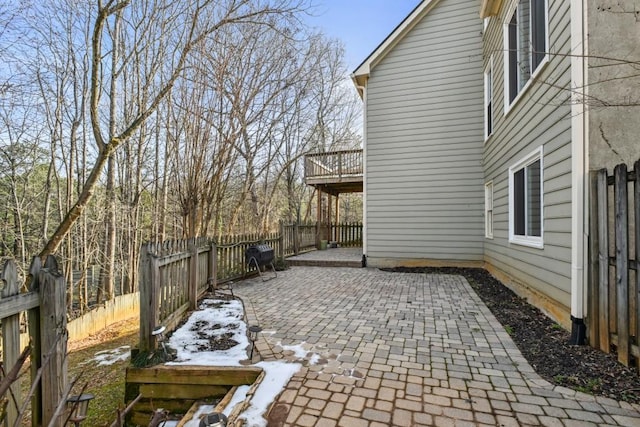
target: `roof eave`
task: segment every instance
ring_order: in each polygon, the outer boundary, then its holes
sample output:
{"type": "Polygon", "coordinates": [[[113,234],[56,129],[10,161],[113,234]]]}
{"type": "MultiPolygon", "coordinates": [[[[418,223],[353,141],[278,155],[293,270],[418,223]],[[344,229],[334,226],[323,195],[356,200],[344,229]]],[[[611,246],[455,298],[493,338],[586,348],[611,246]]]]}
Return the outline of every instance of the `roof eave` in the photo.
{"type": "Polygon", "coordinates": [[[363,98],[364,94],[364,90],[369,76],[369,67],[363,64],[356,70],[351,74],[351,78],[361,98],[363,98]]]}

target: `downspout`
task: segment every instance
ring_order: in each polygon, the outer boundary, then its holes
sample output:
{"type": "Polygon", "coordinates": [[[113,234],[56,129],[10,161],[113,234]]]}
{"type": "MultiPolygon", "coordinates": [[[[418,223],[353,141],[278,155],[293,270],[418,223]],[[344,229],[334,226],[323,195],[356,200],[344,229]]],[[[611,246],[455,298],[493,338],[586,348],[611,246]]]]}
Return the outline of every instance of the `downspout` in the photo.
{"type": "Polygon", "coordinates": [[[366,267],[367,265],[368,230],[367,225],[367,90],[366,85],[359,86],[356,87],[362,92],[363,105],[363,154],[362,159],[363,165],[363,220],[362,243],[363,244],[362,267],[366,267]]]}
{"type": "Polygon", "coordinates": [[[571,128],[572,154],[572,204],[571,211],[572,219],[571,242],[572,253],[571,280],[571,320],[572,326],[570,344],[579,345],[585,344],[586,338],[586,326],[584,322],[586,315],[586,267],[587,263],[586,256],[588,216],[588,197],[586,193],[588,173],[588,112],[586,107],[587,85],[587,41],[586,0],[571,0],[570,10],[571,14],[571,128]]]}

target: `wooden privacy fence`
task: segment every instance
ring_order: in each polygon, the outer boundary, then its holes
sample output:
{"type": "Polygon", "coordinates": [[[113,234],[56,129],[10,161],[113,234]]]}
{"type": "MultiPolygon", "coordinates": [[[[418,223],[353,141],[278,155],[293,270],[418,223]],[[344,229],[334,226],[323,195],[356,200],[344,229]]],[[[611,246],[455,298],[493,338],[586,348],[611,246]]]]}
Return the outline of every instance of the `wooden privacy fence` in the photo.
{"type": "MultiPolygon", "coordinates": [[[[281,223],[279,232],[264,235],[250,234],[223,236],[217,238],[217,242],[208,238],[198,238],[158,243],[149,243],[142,245],[140,253],[139,289],[140,293],[140,351],[150,351],[155,349],[157,343],[151,332],[162,324],[169,332],[174,329],[187,311],[195,309],[198,299],[208,288],[215,288],[216,284],[242,278],[257,271],[255,266],[248,266],[245,262],[245,252],[250,246],[262,243],[266,243],[274,249],[276,261],[281,260],[285,257],[317,247],[318,224],[295,224],[285,225],[281,223]]],[[[362,240],[362,224],[333,224],[332,228],[342,246],[359,246],[362,240]]]]}
{"type": "Polygon", "coordinates": [[[244,254],[247,248],[258,243],[266,243],[273,247],[277,256],[281,257],[281,237],[276,232],[261,239],[256,235],[240,235],[219,237],[217,245],[212,239],[202,237],[193,239],[143,244],[140,254],[140,280],[139,284],[140,296],[140,351],[150,351],[155,349],[157,343],[152,333],[156,328],[162,325],[169,331],[175,329],[187,311],[196,309],[197,301],[207,289],[214,289],[217,283],[241,278],[255,271],[255,267],[248,267],[245,263],[244,254]]]}
{"type": "MultiPolygon", "coordinates": [[[[33,395],[31,399],[31,426],[50,425],[58,427],[64,425],[64,406],[68,394],[66,356],[67,339],[66,316],[66,283],[54,257],[48,256],[43,267],[39,258],[35,256],[30,267],[27,292],[20,292],[21,284],[18,277],[16,263],[12,260],[5,260],[0,276],[0,282],[4,282],[0,299],[0,318],[2,325],[2,341],[4,372],[3,381],[8,380],[12,377],[10,370],[19,366],[19,358],[23,363],[28,350],[22,350],[20,343],[20,313],[27,313],[30,342],[30,378],[33,395]]],[[[5,396],[8,400],[5,425],[21,424],[19,420],[27,409],[30,401],[22,402],[21,380],[18,376],[5,396]]]]}
{"type": "Polygon", "coordinates": [[[217,277],[220,282],[239,279],[251,273],[256,271],[255,266],[248,267],[245,262],[245,252],[250,246],[262,243],[269,244],[274,250],[276,259],[283,259],[284,255],[282,249],[282,233],[268,233],[261,238],[259,234],[251,234],[224,236],[219,237],[217,246],[218,272],[217,277]]]}
{"type": "Polygon", "coordinates": [[[334,241],[338,242],[339,245],[343,247],[362,247],[362,236],[363,228],[362,223],[342,223],[338,224],[334,223],[331,226],[331,235],[334,241]]]}
{"type": "Polygon", "coordinates": [[[638,273],[640,260],[640,159],[634,163],[634,170],[628,173],[626,165],[622,164],[615,167],[613,176],[608,176],[607,170],[591,172],[590,195],[589,293],[588,330],[590,344],[608,353],[615,347],[620,362],[629,366],[635,357],[635,364],[640,368],[640,349],[639,345],[640,325],[640,277],[638,273]]]}
{"type": "Polygon", "coordinates": [[[283,237],[283,252],[284,256],[298,255],[299,253],[315,249],[317,245],[317,227],[316,223],[297,223],[287,224],[281,223],[281,233],[283,237]]]}
{"type": "Polygon", "coordinates": [[[155,348],[156,343],[152,334],[155,328],[163,324],[169,331],[174,329],[188,310],[195,310],[198,299],[209,286],[215,285],[216,257],[215,244],[204,238],[191,239],[158,243],[148,243],[143,245],[140,252],[140,272],[139,276],[140,304],[140,351],[149,351],[155,348]]]}
{"type": "Polygon", "coordinates": [[[284,256],[298,255],[300,252],[304,252],[319,247],[320,240],[331,240],[336,241],[341,247],[358,247],[362,246],[362,236],[363,228],[362,223],[353,222],[355,223],[334,223],[330,224],[306,223],[281,224],[281,229],[283,252],[284,256]]]}

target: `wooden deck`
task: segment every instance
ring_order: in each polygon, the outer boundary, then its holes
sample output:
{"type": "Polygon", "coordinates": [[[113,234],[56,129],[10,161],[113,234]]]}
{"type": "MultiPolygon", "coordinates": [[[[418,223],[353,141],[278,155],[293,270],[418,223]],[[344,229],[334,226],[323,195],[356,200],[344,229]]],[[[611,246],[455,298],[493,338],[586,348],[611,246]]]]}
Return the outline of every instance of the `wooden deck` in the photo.
{"type": "Polygon", "coordinates": [[[331,152],[309,154],[305,156],[305,180],[307,184],[329,194],[336,195],[342,193],[363,192],[363,149],[356,150],[335,151],[331,152]]]}

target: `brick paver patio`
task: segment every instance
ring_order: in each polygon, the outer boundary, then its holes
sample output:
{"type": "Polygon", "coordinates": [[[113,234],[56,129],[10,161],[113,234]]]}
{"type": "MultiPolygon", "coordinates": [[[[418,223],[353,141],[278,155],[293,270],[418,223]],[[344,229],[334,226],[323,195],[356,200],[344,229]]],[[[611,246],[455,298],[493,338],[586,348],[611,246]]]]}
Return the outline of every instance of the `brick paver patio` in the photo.
{"type": "Polygon", "coordinates": [[[539,426],[640,426],[639,406],[585,394],[549,384],[535,373],[500,324],[472,290],[464,278],[459,276],[391,273],[372,269],[294,267],[278,274],[277,279],[264,283],[257,278],[234,285],[234,291],[243,299],[249,324],[259,324],[265,330],[255,346],[264,360],[285,358],[298,361],[306,365],[291,380],[271,410],[269,426],[539,426]],[[308,352],[300,357],[288,346],[301,345],[308,352]]]}

